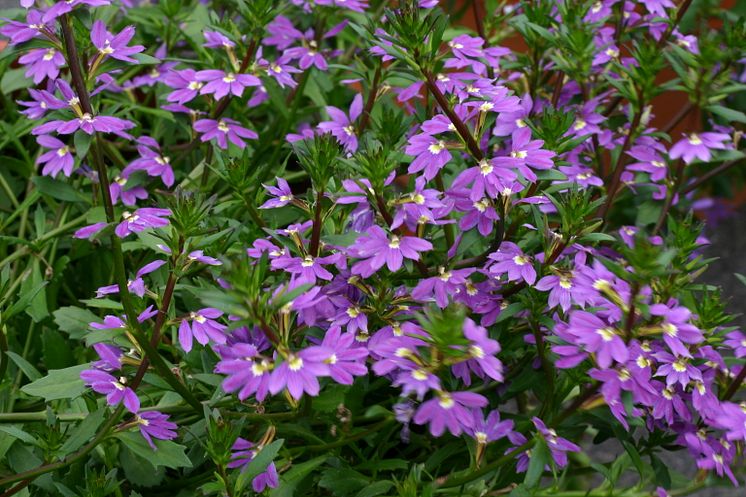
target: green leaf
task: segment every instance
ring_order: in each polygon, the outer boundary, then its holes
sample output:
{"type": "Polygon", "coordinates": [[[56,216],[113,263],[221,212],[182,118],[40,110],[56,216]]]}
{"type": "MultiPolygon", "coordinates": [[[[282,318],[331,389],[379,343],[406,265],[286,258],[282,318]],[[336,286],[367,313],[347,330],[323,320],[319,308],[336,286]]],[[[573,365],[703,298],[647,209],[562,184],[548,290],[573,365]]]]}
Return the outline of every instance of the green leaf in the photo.
{"type": "Polygon", "coordinates": [[[5,71],[5,73],[0,80],[0,90],[6,95],[7,95],[14,91],[25,88],[31,87],[31,79],[25,77],[26,68],[19,68],[17,69],[10,69],[5,71]]]}
{"type": "Polygon", "coordinates": [[[85,336],[89,329],[89,324],[100,320],[98,316],[86,309],[72,306],[60,308],[53,312],[54,320],[60,330],[65,331],[72,339],[80,339],[85,336]]]}
{"type": "Polygon", "coordinates": [[[721,117],[725,118],[725,120],[729,122],[733,122],[746,123],[746,114],[740,111],[726,107],[718,105],[711,105],[704,108],[707,110],[721,117]]]}
{"type": "Polygon", "coordinates": [[[42,397],[47,401],[62,399],[76,398],[87,390],[80,377],[80,373],[89,367],[88,363],[58,370],[50,370],[47,376],[28,384],[20,389],[25,393],[32,396],[42,397]]]}
{"type": "Polygon", "coordinates": [[[26,376],[29,380],[34,381],[43,377],[40,372],[24,358],[16,353],[11,351],[7,351],[6,353],[26,376]]]}
{"type": "Polygon", "coordinates": [[[91,144],[92,139],[92,135],[88,134],[81,130],[75,131],[74,137],[75,155],[80,158],[84,158],[87,154],[91,144]]]}
{"type": "Polygon", "coordinates": [[[537,438],[536,443],[531,452],[531,456],[524,482],[527,487],[534,488],[539,484],[544,471],[545,466],[549,463],[551,459],[549,451],[545,441],[537,438]]]}
{"type": "Polygon", "coordinates": [[[350,495],[361,490],[370,483],[368,478],[361,474],[349,468],[329,468],[323,472],[318,484],[321,487],[326,489],[336,496],[343,497],[350,495]]]}
{"type": "Polygon", "coordinates": [[[14,425],[0,425],[0,431],[5,433],[28,444],[38,446],[39,442],[33,436],[14,425]]]}
{"type": "Polygon", "coordinates": [[[251,461],[246,469],[241,472],[236,482],[236,494],[240,494],[247,483],[252,481],[255,477],[264,472],[275,457],[284,443],[284,439],[278,439],[263,448],[251,461]]]}
{"type": "Polygon", "coordinates": [[[355,497],[375,497],[387,493],[394,485],[393,481],[386,480],[381,480],[383,481],[378,481],[368,485],[368,486],[357,493],[355,497]]]}
{"type": "Polygon", "coordinates": [[[38,191],[55,199],[68,202],[73,202],[82,201],[87,202],[88,198],[80,193],[67,183],[63,181],[57,180],[48,176],[36,176],[31,179],[38,191]]]}
{"type": "Polygon", "coordinates": [[[291,497],[295,495],[295,490],[305,477],[309,475],[312,471],[325,462],[328,456],[324,455],[300,464],[293,465],[290,470],[283,474],[281,478],[281,484],[270,492],[270,497],[291,497]]]}
{"type": "Polygon", "coordinates": [[[61,369],[75,364],[76,362],[72,354],[73,346],[66,340],[65,340],[59,332],[53,329],[45,328],[42,334],[42,346],[44,361],[47,369],[61,369]]]}
{"type": "Polygon", "coordinates": [[[72,431],[69,437],[59,450],[62,456],[72,453],[89,441],[96,433],[98,428],[103,421],[105,409],[101,408],[85,417],[72,431]]]}
{"type": "Polygon", "coordinates": [[[140,65],[153,65],[160,64],[161,60],[157,58],[144,53],[135,53],[137,54],[132,54],[132,58],[136,59],[140,65]]]}
{"type": "Polygon", "coordinates": [[[186,447],[171,441],[165,440],[153,440],[158,450],[154,450],[139,433],[131,432],[122,432],[115,435],[133,453],[151,463],[154,467],[163,466],[171,468],[188,467],[192,467],[192,463],[185,453],[186,447]]]}

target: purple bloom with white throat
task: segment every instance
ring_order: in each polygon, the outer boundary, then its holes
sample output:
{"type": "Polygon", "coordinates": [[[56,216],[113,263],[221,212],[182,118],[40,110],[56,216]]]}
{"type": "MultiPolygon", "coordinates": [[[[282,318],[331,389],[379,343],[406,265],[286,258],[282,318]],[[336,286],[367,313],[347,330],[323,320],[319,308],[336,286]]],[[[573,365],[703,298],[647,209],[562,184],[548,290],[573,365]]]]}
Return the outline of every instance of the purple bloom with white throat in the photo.
{"type": "Polygon", "coordinates": [[[293,199],[293,195],[290,187],[287,181],[282,178],[276,178],[277,182],[277,186],[263,185],[272,197],[261,205],[260,209],[278,208],[289,204],[293,199]]]}
{"type": "Polygon", "coordinates": [[[362,113],[363,107],[363,99],[361,94],[357,94],[354,98],[349,110],[349,117],[345,112],[338,108],[333,106],[327,106],[326,110],[332,120],[319,123],[318,128],[325,133],[331,133],[345,149],[349,153],[354,153],[358,147],[358,143],[357,132],[354,123],[362,113]]]}
{"type": "Polygon", "coordinates": [[[19,63],[28,66],[25,76],[32,77],[35,84],[39,84],[46,78],[53,80],[59,76],[59,68],[65,64],[65,58],[60,52],[53,48],[41,48],[31,50],[27,53],[19,58],[19,63]]]}
{"type": "Polygon", "coordinates": [[[115,227],[115,232],[118,237],[124,238],[130,234],[140,232],[147,229],[164,227],[168,225],[169,221],[165,218],[172,214],[171,210],[158,208],[143,208],[130,212],[124,212],[122,215],[123,221],[115,227]]]}
{"type": "Polygon", "coordinates": [[[434,178],[441,169],[451,160],[452,156],[444,140],[428,134],[419,134],[409,138],[409,143],[405,150],[405,153],[415,157],[409,166],[408,171],[411,174],[417,173],[424,170],[424,176],[428,181],[434,178]]]}
{"type": "Polygon", "coordinates": [[[127,46],[135,34],[135,28],[132,26],[125,27],[119,34],[114,35],[107,30],[105,24],[100,20],[95,20],[91,30],[91,39],[92,43],[98,50],[100,58],[110,57],[119,60],[137,64],[139,61],[129,56],[141,52],[145,49],[143,45],[127,46]]]}
{"type": "Polygon", "coordinates": [[[385,264],[390,271],[397,271],[402,267],[404,258],[415,260],[420,260],[420,252],[432,250],[433,246],[430,242],[417,237],[393,235],[389,237],[383,229],[374,225],[368,229],[367,234],[357,239],[355,243],[351,248],[357,257],[366,259],[355,264],[352,268],[352,273],[367,277],[371,275],[385,264]]]}
{"type": "Polygon", "coordinates": [[[197,80],[196,73],[193,69],[185,69],[183,70],[172,70],[167,73],[164,79],[165,84],[175,90],[167,95],[167,101],[180,104],[184,104],[192,100],[197,96],[204,85],[203,81],[197,80]]]}
{"type": "Polygon", "coordinates": [[[707,163],[712,157],[711,150],[727,148],[724,142],[730,141],[730,137],[726,134],[713,132],[705,132],[701,133],[692,133],[676,143],[670,149],[669,156],[673,159],[681,158],[687,165],[697,159],[707,163]]]}
{"type": "Polygon", "coordinates": [[[180,345],[185,352],[190,352],[192,348],[194,339],[203,346],[211,341],[218,344],[222,344],[226,343],[226,338],[225,331],[228,327],[215,320],[223,315],[223,312],[214,308],[205,308],[196,312],[192,312],[185,318],[181,320],[178,331],[178,337],[180,345]]]}
{"type": "Polygon", "coordinates": [[[36,161],[37,164],[44,164],[41,174],[47,176],[56,177],[61,171],[67,178],[72,174],[74,163],[74,158],[70,152],[70,148],[63,142],[49,135],[42,135],[37,137],[36,141],[42,146],[51,149],[38,157],[36,161]]]}
{"type": "Polygon", "coordinates": [[[132,413],[138,413],[140,406],[140,402],[137,396],[133,390],[126,386],[126,378],[122,377],[118,379],[110,374],[106,372],[95,369],[81,371],[80,377],[86,385],[91,387],[95,392],[106,395],[108,405],[115,406],[121,403],[132,413]]]}
{"type": "Polygon", "coordinates": [[[206,265],[217,266],[223,265],[221,261],[215,258],[208,256],[206,256],[202,250],[191,251],[187,256],[187,260],[191,262],[198,262],[206,265]]]}
{"type": "Polygon", "coordinates": [[[559,468],[563,468],[568,464],[567,452],[580,452],[581,448],[577,445],[563,438],[559,437],[554,429],[547,427],[541,419],[534,417],[532,421],[539,432],[546,442],[551,454],[553,460],[559,468]]]}
{"type": "Polygon", "coordinates": [[[158,450],[152,439],[171,440],[177,437],[176,429],[177,425],[169,420],[169,416],[157,411],[147,411],[135,415],[135,421],[142,436],[146,440],[153,450],[158,450]]]}
{"type": "Polygon", "coordinates": [[[301,398],[304,392],[312,396],[318,395],[320,388],[318,377],[323,376],[328,376],[330,373],[327,361],[332,353],[324,347],[312,346],[297,352],[290,352],[275,368],[270,377],[269,384],[269,389],[272,394],[276,394],[286,388],[291,397],[297,401],[301,398]]]}
{"type": "Polygon", "coordinates": [[[80,116],[68,121],[56,120],[50,121],[37,127],[32,130],[32,135],[41,135],[53,132],[63,135],[72,134],[79,130],[83,131],[87,134],[92,135],[96,132],[105,133],[112,133],[127,139],[133,138],[124,131],[135,127],[135,124],[126,120],[110,116],[93,116],[87,113],[84,113],[80,116]]]}
{"type": "Polygon", "coordinates": [[[611,366],[612,362],[625,363],[629,357],[628,349],[618,330],[597,316],[586,311],[574,311],[571,315],[567,332],[576,338],[576,342],[584,347],[587,351],[595,354],[596,361],[600,367],[605,369],[611,366]]]}
{"type": "Polygon", "coordinates": [[[200,90],[200,94],[214,94],[214,98],[220,99],[230,94],[241,97],[246,87],[255,87],[261,85],[261,80],[255,76],[248,74],[240,74],[218,70],[203,70],[195,73],[195,80],[205,83],[200,90]]]}
{"type": "Polygon", "coordinates": [[[533,266],[532,258],[524,254],[518,246],[511,242],[504,242],[498,250],[489,255],[489,259],[496,262],[490,266],[490,273],[497,275],[508,273],[508,281],[523,281],[532,286],[536,280],[536,272],[533,266]]]}
{"type": "Polygon", "coordinates": [[[240,126],[237,121],[227,118],[223,118],[219,120],[207,119],[198,120],[194,124],[194,129],[202,135],[200,139],[204,142],[214,139],[217,143],[218,147],[222,149],[228,149],[228,140],[242,150],[246,145],[243,139],[258,139],[257,133],[249,129],[240,126]]]}
{"type": "Polygon", "coordinates": [[[480,394],[469,392],[453,392],[439,391],[435,397],[421,404],[413,419],[414,423],[422,425],[428,423],[431,434],[436,437],[442,436],[446,428],[452,435],[457,436],[463,432],[472,428],[474,420],[471,409],[487,406],[487,399],[480,394]]]}
{"type": "Polygon", "coordinates": [[[96,7],[110,5],[110,0],[65,0],[56,2],[47,10],[43,17],[43,21],[46,23],[52,22],[62,15],[73,11],[74,8],[81,5],[86,5],[90,7],[96,7]]]}

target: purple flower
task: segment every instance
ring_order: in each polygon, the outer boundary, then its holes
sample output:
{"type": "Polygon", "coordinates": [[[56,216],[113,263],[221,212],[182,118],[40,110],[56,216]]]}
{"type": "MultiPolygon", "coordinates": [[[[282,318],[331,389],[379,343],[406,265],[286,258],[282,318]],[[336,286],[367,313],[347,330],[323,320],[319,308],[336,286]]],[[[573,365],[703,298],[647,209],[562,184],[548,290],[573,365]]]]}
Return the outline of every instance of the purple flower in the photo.
{"type": "MultiPolygon", "coordinates": [[[[106,371],[112,371],[121,369],[122,365],[121,359],[123,355],[122,350],[115,346],[102,343],[97,343],[92,346],[101,359],[93,363],[93,367],[106,371]]],[[[97,323],[90,323],[91,327],[102,326],[97,323]]],[[[110,318],[114,316],[106,316],[110,318]]],[[[122,327],[124,327],[124,323],[122,323],[122,327]]]]}
{"type": "Polygon", "coordinates": [[[390,239],[383,229],[374,225],[369,228],[366,235],[357,239],[351,248],[357,257],[366,259],[355,264],[352,268],[352,272],[367,278],[385,264],[390,271],[397,271],[401,268],[404,258],[415,260],[420,260],[419,252],[432,250],[432,243],[416,237],[392,235],[390,239]]]}
{"type": "Polygon", "coordinates": [[[109,190],[112,201],[115,205],[121,197],[121,199],[123,204],[131,207],[136,205],[137,199],[145,199],[149,196],[144,187],[138,185],[128,189],[124,189],[128,181],[127,177],[120,176],[116,176],[110,184],[109,190]]]}
{"type": "Polygon", "coordinates": [[[469,275],[475,271],[471,269],[450,270],[439,266],[437,276],[422,279],[412,290],[411,295],[413,299],[424,302],[434,299],[438,306],[442,308],[447,307],[449,300],[449,296],[453,296],[460,292],[464,286],[469,275]]]}
{"type": "Polygon", "coordinates": [[[582,307],[591,299],[592,295],[585,287],[577,282],[572,272],[564,272],[558,275],[549,275],[542,278],[537,282],[535,288],[541,291],[550,291],[548,299],[548,304],[550,308],[560,306],[563,311],[567,312],[573,303],[582,307]]]}
{"type": "Polygon", "coordinates": [[[290,187],[287,181],[282,178],[276,178],[278,187],[263,185],[266,190],[274,197],[268,200],[258,208],[264,209],[282,207],[293,201],[293,195],[290,187]]]}
{"type": "Polygon", "coordinates": [[[177,435],[175,431],[178,427],[175,423],[168,421],[169,416],[157,411],[148,411],[136,415],[136,422],[140,432],[153,450],[158,450],[153,442],[153,438],[164,440],[173,440],[177,435]]]}
{"type": "Polygon", "coordinates": [[[133,390],[125,386],[126,380],[124,377],[118,379],[106,372],[95,369],[81,371],[80,377],[86,385],[91,387],[95,392],[106,395],[108,405],[113,406],[123,402],[124,406],[132,413],[137,413],[141,403],[133,390]]]}
{"type": "Polygon", "coordinates": [[[32,9],[27,12],[26,21],[22,22],[3,18],[1,19],[6,22],[0,29],[0,34],[10,39],[10,44],[14,45],[26,42],[38,36],[44,31],[48,30],[49,26],[42,20],[42,12],[32,9]]]}
{"type": "Polygon", "coordinates": [[[248,74],[238,74],[231,72],[226,72],[219,70],[204,70],[196,72],[194,77],[197,81],[205,83],[203,87],[199,90],[200,94],[214,94],[214,98],[220,99],[229,94],[241,97],[245,88],[259,86],[261,85],[261,80],[255,76],[248,74]]]}
{"type": "Polygon", "coordinates": [[[135,126],[132,122],[119,118],[108,116],[92,116],[86,112],[78,117],[68,121],[56,120],[50,121],[37,127],[32,130],[32,135],[41,135],[54,131],[61,135],[72,134],[79,130],[81,130],[87,134],[92,135],[96,132],[107,133],[112,133],[130,140],[132,137],[124,131],[135,126]]]}
{"type": "Polygon", "coordinates": [[[451,160],[452,156],[446,145],[445,141],[428,134],[420,134],[412,136],[409,140],[409,143],[405,150],[405,153],[415,157],[409,166],[408,171],[411,174],[417,173],[423,170],[425,179],[429,181],[433,179],[442,168],[451,160]]]}
{"type": "Polygon", "coordinates": [[[701,371],[689,363],[688,357],[676,356],[664,351],[653,354],[661,363],[656,372],[655,377],[661,376],[665,377],[667,386],[670,387],[678,382],[682,388],[686,388],[691,381],[703,381],[703,379],[701,371]]]}
{"type": "Polygon", "coordinates": [[[163,155],[157,142],[151,138],[144,135],[137,139],[138,143],[137,149],[140,157],[128,165],[122,172],[122,176],[127,177],[135,171],[141,170],[146,172],[150,177],[160,177],[164,184],[169,188],[173,185],[175,180],[173,170],[170,164],[170,158],[163,155]]]}
{"type": "Polygon", "coordinates": [[[167,102],[175,102],[179,104],[184,104],[192,100],[197,96],[204,85],[203,81],[197,80],[196,73],[193,69],[185,69],[180,71],[174,70],[169,71],[164,78],[164,83],[175,90],[167,95],[167,102]]]}
{"type": "Polygon", "coordinates": [[[62,15],[71,12],[76,7],[80,5],[87,5],[91,7],[105,6],[110,4],[110,0],[65,0],[54,3],[46,12],[43,17],[43,21],[46,23],[50,23],[62,15]]]}
{"type": "MultiPolygon", "coordinates": [[[[453,367],[455,371],[459,366],[469,369],[482,378],[486,376],[497,381],[503,381],[503,376],[502,371],[503,367],[501,362],[495,355],[501,351],[498,341],[489,338],[486,328],[476,324],[473,320],[466,318],[463,325],[463,329],[464,337],[470,342],[467,351],[469,359],[453,367]]],[[[468,370],[464,371],[458,372],[455,374],[464,380],[465,384],[469,385],[468,370]]]]}
{"type": "Polygon", "coordinates": [[[274,395],[286,388],[293,399],[299,400],[304,392],[312,396],[318,395],[320,387],[317,377],[329,375],[329,367],[326,362],[332,353],[324,347],[312,346],[295,353],[289,353],[282,362],[277,364],[271,374],[269,382],[269,391],[274,395]]]}
{"type": "Polygon", "coordinates": [[[682,158],[686,164],[693,162],[695,158],[705,162],[711,160],[711,150],[716,149],[726,149],[725,142],[731,139],[726,133],[705,132],[703,133],[693,133],[684,138],[673,145],[670,150],[669,155],[672,159],[682,158]]]}
{"type": "Polygon", "coordinates": [[[499,411],[495,410],[491,411],[485,420],[481,411],[475,409],[473,412],[473,424],[465,431],[480,444],[484,444],[498,440],[507,436],[513,431],[514,423],[512,420],[501,420],[499,411]]]}
{"type": "Polygon", "coordinates": [[[446,428],[452,435],[457,436],[473,427],[474,419],[471,408],[481,408],[487,405],[487,399],[479,394],[468,392],[450,392],[440,391],[436,396],[420,405],[413,419],[414,423],[420,425],[428,423],[431,434],[436,437],[442,436],[446,428]]]}
{"type": "Polygon", "coordinates": [[[203,142],[215,139],[219,147],[223,149],[228,149],[228,140],[242,150],[246,145],[243,139],[258,139],[257,133],[249,129],[240,126],[237,121],[227,118],[223,118],[217,121],[210,119],[205,119],[197,120],[194,124],[194,128],[197,132],[202,133],[201,140],[203,142]]]}
{"type": "Polygon", "coordinates": [[[355,347],[355,334],[350,332],[342,334],[340,327],[332,327],[327,331],[321,344],[329,353],[328,357],[323,361],[328,365],[329,371],[329,375],[335,382],[346,385],[351,385],[354,380],[354,376],[361,376],[367,374],[367,368],[365,365],[365,359],[368,355],[368,350],[364,347],[355,347]]]}
{"type": "MultiPolygon", "coordinates": [[[[141,298],[145,295],[146,290],[144,281],[142,278],[144,275],[149,274],[166,264],[166,261],[162,260],[155,260],[155,261],[148,263],[137,271],[135,279],[127,281],[127,288],[129,293],[136,295],[141,298]]],[[[119,286],[115,284],[113,285],[98,288],[96,295],[96,298],[100,298],[106,295],[120,292],[119,291],[119,286]]]]}
{"type": "Polygon", "coordinates": [[[625,343],[619,335],[619,330],[605,322],[595,315],[584,311],[574,311],[570,316],[567,332],[576,338],[576,343],[584,346],[585,350],[595,354],[596,361],[601,368],[605,369],[611,366],[613,360],[623,364],[629,359],[629,353],[625,343]]]}
{"type": "Polygon", "coordinates": [[[273,366],[269,359],[260,355],[259,350],[255,344],[244,341],[239,341],[231,345],[218,348],[221,358],[215,368],[216,373],[227,375],[221,386],[227,392],[238,392],[237,397],[242,401],[255,393],[257,400],[261,402],[265,399],[269,391],[270,372],[273,366]]]}
{"type": "Polygon", "coordinates": [[[223,312],[214,308],[205,308],[195,312],[190,312],[188,317],[181,320],[178,331],[178,337],[180,345],[185,352],[191,352],[194,338],[199,343],[204,346],[211,340],[215,343],[222,344],[226,343],[226,338],[225,331],[227,327],[215,320],[223,315],[223,312]]]}
{"type": "Polygon", "coordinates": [[[512,133],[510,156],[506,157],[497,157],[493,160],[493,164],[498,167],[502,166],[517,169],[529,182],[534,182],[538,179],[532,169],[542,170],[551,169],[554,164],[552,160],[556,152],[546,150],[541,148],[544,143],[542,140],[531,140],[531,130],[528,128],[519,128],[512,133]]]}
{"type": "MultiPolygon", "coordinates": [[[[263,447],[260,445],[256,446],[251,442],[239,437],[234,443],[232,447],[231,461],[226,465],[230,468],[241,468],[242,471],[246,469],[251,461],[259,454],[263,447]]],[[[267,488],[277,488],[279,485],[279,479],[274,462],[270,462],[265,471],[256,476],[252,481],[252,488],[257,493],[261,493],[267,488]]]]}
{"type": "Polygon", "coordinates": [[[204,31],[204,36],[207,41],[204,45],[204,47],[209,48],[231,48],[235,47],[235,43],[227,37],[221,33],[214,31],[204,31]]]}
{"type": "Polygon", "coordinates": [[[215,258],[208,256],[204,255],[204,251],[200,250],[190,252],[187,256],[187,259],[192,262],[199,262],[203,264],[214,266],[218,266],[223,265],[221,261],[215,258]]]}
{"type": "Polygon", "coordinates": [[[326,110],[332,120],[322,122],[318,124],[318,129],[325,133],[330,133],[344,146],[346,151],[353,154],[358,148],[358,141],[356,131],[354,124],[363,111],[363,99],[361,94],[357,94],[353,100],[349,110],[349,117],[345,112],[334,106],[327,106],[326,110]]]}
{"type": "Polygon", "coordinates": [[[726,335],[726,339],[723,344],[733,349],[735,357],[739,358],[746,357],[746,336],[740,331],[732,331],[726,335]]]}
{"type": "Polygon", "coordinates": [[[109,57],[126,62],[137,63],[139,61],[129,56],[144,51],[143,45],[127,46],[135,34],[135,28],[132,26],[125,27],[119,34],[115,35],[107,31],[106,26],[101,20],[95,20],[91,29],[91,40],[94,46],[98,49],[100,58],[109,57]]]}
{"type": "Polygon", "coordinates": [[[688,322],[691,316],[691,312],[685,307],[670,307],[664,304],[655,304],[650,307],[650,314],[663,317],[663,321],[660,325],[663,333],[663,339],[666,344],[673,353],[685,357],[693,357],[685,344],[694,344],[702,342],[704,339],[702,332],[695,326],[688,322]]]}
{"type": "Polygon", "coordinates": [[[104,222],[100,222],[78,229],[72,236],[77,239],[89,239],[97,233],[104,229],[108,224],[104,222]]]}
{"type": "Polygon", "coordinates": [[[56,177],[61,171],[67,178],[72,174],[74,163],[74,159],[68,146],[58,139],[48,135],[42,135],[37,137],[36,141],[42,146],[51,149],[38,157],[35,164],[44,164],[42,171],[42,175],[56,177]]]}
{"type": "Polygon", "coordinates": [[[511,242],[504,242],[497,251],[489,255],[489,259],[496,261],[490,266],[489,270],[491,274],[499,275],[507,273],[508,277],[508,281],[517,281],[522,280],[531,286],[536,280],[536,272],[533,266],[532,259],[523,253],[517,245],[511,242]]]}
{"type": "Polygon", "coordinates": [[[27,53],[19,58],[19,63],[28,66],[25,77],[33,77],[34,84],[39,84],[46,78],[53,80],[57,78],[59,74],[59,68],[65,64],[65,59],[63,55],[54,48],[41,48],[31,50],[27,53]]]}
{"type": "Polygon", "coordinates": [[[272,261],[272,267],[283,269],[292,275],[291,283],[303,284],[305,283],[316,284],[317,278],[328,281],[332,280],[333,274],[323,267],[322,265],[331,264],[337,261],[338,257],[333,255],[324,257],[315,257],[308,255],[304,257],[278,257],[272,261]]]}
{"type": "Polygon", "coordinates": [[[140,208],[131,213],[126,211],[122,215],[123,221],[115,227],[115,232],[118,237],[124,238],[130,234],[140,232],[150,228],[166,227],[170,222],[163,218],[172,214],[170,210],[158,208],[140,208]]]}
{"type": "Polygon", "coordinates": [[[581,448],[577,445],[565,439],[558,436],[555,430],[546,427],[543,421],[537,417],[531,418],[535,426],[546,442],[552,457],[556,465],[560,468],[564,468],[568,464],[567,452],[580,452],[581,448]]]}

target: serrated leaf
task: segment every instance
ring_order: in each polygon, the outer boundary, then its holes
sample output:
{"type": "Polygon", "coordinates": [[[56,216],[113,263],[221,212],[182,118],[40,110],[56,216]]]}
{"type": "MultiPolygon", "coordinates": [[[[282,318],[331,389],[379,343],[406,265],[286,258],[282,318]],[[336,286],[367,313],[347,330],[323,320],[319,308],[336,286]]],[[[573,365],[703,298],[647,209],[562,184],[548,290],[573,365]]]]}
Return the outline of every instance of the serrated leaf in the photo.
{"type": "Polygon", "coordinates": [[[26,394],[43,398],[47,401],[74,398],[79,396],[85,392],[86,388],[83,382],[80,378],[80,373],[89,367],[88,363],[58,370],[50,370],[46,376],[22,387],[21,390],[26,394]]]}
{"type": "Polygon", "coordinates": [[[90,311],[82,308],[71,306],[59,308],[53,312],[54,320],[60,330],[65,331],[72,339],[79,339],[84,337],[88,331],[90,322],[97,322],[101,319],[90,311]]]}

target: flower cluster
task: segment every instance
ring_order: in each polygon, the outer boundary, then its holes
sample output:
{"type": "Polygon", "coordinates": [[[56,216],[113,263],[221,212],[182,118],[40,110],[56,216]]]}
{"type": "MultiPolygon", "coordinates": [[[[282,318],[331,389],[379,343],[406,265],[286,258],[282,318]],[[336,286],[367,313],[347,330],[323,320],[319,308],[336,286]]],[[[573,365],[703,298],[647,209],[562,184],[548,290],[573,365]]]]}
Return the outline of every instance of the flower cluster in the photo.
{"type": "MultiPolygon", "coordinates": [[[[494,2],[472,2],[477,32],[451,28],[437,1],[298,0],[221,3],[70,0],[49,5],[23,0],[23,15],[0,26],[20,67],[16,75],[38,86],[18,93],[19,117],[7,142],[22,154],[13,169],[40,169],[22,181],[2,182],[3,192],[28,184],[23,198],[0,203],[22,212],[0,219],[3,228],[18,225],[17,236],[2,237],[2,247],[25,241],[8,263],[33,255],[27,269],[2,270],[0,307],[21,290],[2,320],[30,330],[21,354],[7,354],[33,383],[19,389],[26,395],[64,401],[49,441],[68,435],[59,424],[89,413],[64,444],[36,443],[45,460],[61,460],[27,474],[9,458],[17,475],[0,483],[25,482],[76,460],[106,439],[90,467],[121,463],[129,479],[142,458],[153,467],[196,467],[186,479],[206,495],[243,495],[249,480],[254,491],[326,488],[336,495],[435,494],[458,486],[463,492],[535,494],[544,477],[554,476],[553,491],[572,485],[557,470],[601,473],[606,482],[588,494],[606,494],[624,470],[637,469],[640,481],[628,495],[640,497],[673,482],[656,454],[674,447],[687,450],[695,466],[737,484],[746,436],[746,406],[736,400],[746,376],[746,335],[732,325],[717,294],[694,281],[708,264],[700,252],[709,243],[688,211],[713,201],[702,195],[708,181],[742,159],[741,111],[727,107],[744,84],[746,32],[734,25],[696,38],[681,24],[690,1],[528,2],[498,8],[494,2]],[[572,456],[593,444],[585,434],[618,438],[628,455],[609,468],[572,456]],[[53,393],[26,356],[39,348],[39,364],[71,366],[70,386],[53,393]],[[656,119],[658,94],[672,88],[687,91],[690,101],[669,124],[656,119]],[[689,113],[702,115],[702,126],[680,130],[689,113]],[[497,44],[518,35],[527,53],[497,44]],[[96,409],[111,411],[107,421],[93,427],[96,409]],[[75,354],[57,349],[67,333],[75,354]],[[44,326],[43,341],[37,348],[31,332],[44,326]],[[70,365],[82,356],[93,360],[86,366],[70,365]],[[661,86],[668,65],[676,76],[661,86]],[[23,240],[32,223],[36,238],[23,240]],[[127,451],[105,452],[118,443],[127,451]]],[[[143,486],[183,484],[158,470],[143,486]]],[[[14,428],[7,434],[27,443],[31,435],[14,428]]],[[[85,492],[103,494],[92,476],[85,492]]],[[[20,373],[9,391],[18,396],[20,373]]]]}

